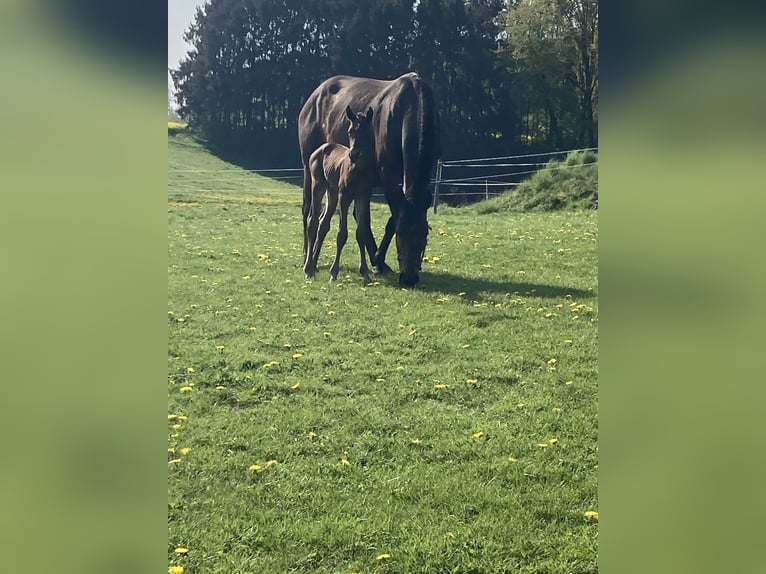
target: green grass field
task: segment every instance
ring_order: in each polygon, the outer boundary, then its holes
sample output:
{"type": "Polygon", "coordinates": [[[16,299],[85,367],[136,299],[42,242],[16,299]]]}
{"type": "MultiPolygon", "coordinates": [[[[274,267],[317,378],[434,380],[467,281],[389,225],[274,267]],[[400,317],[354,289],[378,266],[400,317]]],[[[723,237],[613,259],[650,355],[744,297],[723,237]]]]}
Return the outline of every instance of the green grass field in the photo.
{"type": "MultiPolygon", "coordinates": [[[[366,281],[357,273],[358,253],[351,228],[337,283],[328,282],[338,217],[328,235],[316,279],[305,281],[302,270],[301,194],[299,188],[243,172],[211,156],[185,135],[169,137],[168,254],[168,561],[188,573],[562,573],[596,573],[598,460],[597,433],[597,255],[598,215],[592,211],[478,214],[478,207],[441,208],[428,216],[432,229],[419,286],[408,291],[398,287],[396,274],[366,281]],[[210,181],[211,172],[187,172],[196,169],[228,169],[231,181],[210,181]]],[[[372,229],[379,241],[387,216],[387,206],[374,204],[372,229]]],[[[388,263],[397,263],[393,246],[388,263]]]]}

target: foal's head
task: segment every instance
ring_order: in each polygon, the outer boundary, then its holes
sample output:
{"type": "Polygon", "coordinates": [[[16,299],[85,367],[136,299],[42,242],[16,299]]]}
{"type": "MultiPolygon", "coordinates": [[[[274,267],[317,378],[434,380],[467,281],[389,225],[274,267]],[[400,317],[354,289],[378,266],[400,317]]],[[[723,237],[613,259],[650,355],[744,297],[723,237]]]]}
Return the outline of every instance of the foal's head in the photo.
{"type": "Polygon", "coordinates": [[[371,106],[366,113],[360,113],[354,114],[349,106],[346,107],[346,115],[350,123],[348,130],[349,146],[349,157],[351,162],[355,163],[372,161],[374,157],[374,150],[375,144],[372,126],[373,111],[371,106]]]}

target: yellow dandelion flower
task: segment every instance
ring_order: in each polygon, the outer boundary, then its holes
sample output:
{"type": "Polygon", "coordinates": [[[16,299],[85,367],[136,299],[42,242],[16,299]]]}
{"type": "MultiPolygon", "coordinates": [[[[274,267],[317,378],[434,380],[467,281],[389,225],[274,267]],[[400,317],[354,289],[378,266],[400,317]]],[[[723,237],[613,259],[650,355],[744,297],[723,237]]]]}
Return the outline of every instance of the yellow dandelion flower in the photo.
{"type": "Polygon", "coordinates": [[[564,383],[566,385],[570,385],[574,383],[572,382],[574,381],[571,380],[567,381],[564,383]]]}
{"type": "Polygon", "coordinates": [[[187,367],[186,371],[189,373],[191,373],[195,372],[195,369],[192,367],[187,367]]]}
{"type": "Polygon", "coordinates": [[[481,431],[479,431],[471,435],[475,438],[480,438],[485,434],[481,431]]]}
{"type": "Polygon", "coordinates": [[[453,532],[449,531],[447,533],[447,537],[450,538],[454,539],[455,538],[455,534],[453,532]]]}
{"type": "Polygon", "coordinates": [[[173,420],[177,418],[177,415],[175,414],[168,414],[167,417],[168,420],[173,420]]]}
{"type": "Polygon", "coordinates": [[[470,347],[472,345],[468,344],[465,344],[461,346],[463,347],[461,348],[465,349],[470,347]]]}
{"type": "Polygon", "coordinates": [[[302,353],[294,353],[292,356],[293,359],[296,359],[302,357],[302,353]]]}
{"type": "Polygon", "coordinates": [[[182,461],[181,460],[180,458],[177,459],[173,459],[168,461],[168,464],[176,464],[182,461]]]}
{"type": "Polygon", "coordinates": [[[476,379],[466,379],[466,383],[469,384],[474,384],[478,382],[478,380],[476,379]]]}
{"type": "Polygon", "coordinates": [[[224,349],[226,347],[223,345],[217,345],[216,347],[217,351],[218,349],[219,351],[224,349]]]}
{"type": "Polygon", "coordinates": [[[570,344],[574,341],[571,339],[566,339],[562,342],[570,344]]]}
{"type": "Polygon", "coordinates": [[[422,443],[422,442],[420,438],[412,438],[410,442],[411,444],[418,445],[422,443]]]}
{"type": "Polygon", "coordinates": [[[181,554],[185,554],[189,552],[188,548],[182,547],[177,547],[175,550],[176,553],[181,554]]]}
{"type": "Polygon", "coordinates": [[[191,449],[188,447],[183,447],[185,448],[181,448],[179,452],[183,455],[187,455],[190,451],[191,449]]]}
{"type": "Polygon", "coordinates": [[[346,466],[350,466],[351,464],[346,458],[342,458],[341,463],[342,465],[346,466]]]}
{"type": "Polygon", "coordinates": [[[249,466],[248,469],[249,470],[253,472],[259,472],[263,469],[262,468],[259,464],[253,464],[249,466]]]}
{"type": "Polygon", "coordinates": [[[508,462],[510,462],[514,463],[518,461],[519,460],[514,457],[510,456],[507,458],[508,462]]]}
{"type": "Polygon", "coordinates": [[[391,554],[387,553],[384,553],[377,556],[376,555],[376,560],[380,561],[381,560],[391,559],[391,554]]]}
{"type": "Polygon", "coordinates": [[[333,310],[329,310],[328,313],[328,315],[334,315],[337,313],[333,310]]]}
{"type": "Polygon", "coordinates": [[[316,432],[312,431],[311,430],[308,434],[308,437],[313,440],[315,438],[318,436],[316,432]]]}
{"type": "Polygon", "coordinates": [[[402,366],[400,365],[398,366],[397,366],[395,370],[399,372],[403,371],[406,369],[402,366]]]}
{"type": "Polygon", "coordinates": [[[522,408],[526,406],[527,405],[523,402],[520,402],[516,404],[517,408],[522,408]]]}
{"type": "Polygon", "coordinates": [[[297,390],[300,386],[300,382],[298,382],[296,383],[290,387],[293,390],[297,390]]]}
{"type": "Polygon", "coordinates": [[[169,447],[167,450],[168,453],[170,454],[174,454],[175,452],[175,448],[173,447],[169,447]]]}
{"type": "Polygon", "coordinates": [[[184,386],[179,389],[181,393],[184,393],[192,391],[194,389],[190,386],[184,386]]]}
{"type": "Polygon", "coordinates": [[[435,384],[434,387],[434,389],[440,390],[448,387],[448,385],[444,384],[435,384]]]}
{"type": "Polygon", "coordinates": [[[267,468],[278,465],[279,464],[277,460],[271,459],[273,460],[270,460],[265,463],[265,467],[267,468]]]}
{"type": "Polygon", "coordinates": [[[185,421],[187,420],[187,417],[184,415],[178,415],[178,420],[185,421]]]}
{"type": "Polygon", "coordinates": [[[175,430],[177,430],[181,428],[181,425],[177,423],[171,426],[171,428],[175,430]]]}
{"type": "Polygon", "coordinates": [[[183,317],[179,317],[177,320],[177,321],[182,323],[185,322],[185,318],[183,317]]]}
{"type": "Polygon", "coordinates": [[[384,378],[378,377],[380,378],[375,378],[376,382],[385,382],[385,378],[384,378]]]}
{"type": "Polygon", "coordinates": [[[558,439],[554,437],[554,438],[549,439],[549,444],[554,445],[558,443],[558,439]]]}
{"type": "Polygon", "coordinates": [[[250,275],[245,275],[243,276],[242,277],[243,280],[248,280],[250,279],[250,275]]]}
{"type": "Polygon", "coordinates": [[[225,390],[226,388],[225,386],[219,385],[214,388],[217,390],[225,390]]]}
{"type": "Polygon", "coordinates": [[[562,409],[558,407],[553,407],[551,412],[558,413],[562,412],[562,409]]]}
{"type": "Polygon", "coordinates": [[[553,358],[551,358],[546,362],[550,365],[552,365],[556,363],[557,361],[557,359],[553,358]]]}
{"type": "Polygon", "coordinates": [[[183,566],[173,565],[175,566],[170,566],[168,569],[168,574],[183,574],[184,572],[184,568],[183,566]]]}
{"type": "Polygon", "coordinates": [[[599,519],[599,515],[597,511],[586,511],[584,514],[585,517],[592,520],[596,522],[598,522],[599,519]]]}
{"type": "Polygon", "coordinates": [[[548,448],[546,447],[551,446],[547,443],[538,443],[537,446],[541,448],[548,448]]]}

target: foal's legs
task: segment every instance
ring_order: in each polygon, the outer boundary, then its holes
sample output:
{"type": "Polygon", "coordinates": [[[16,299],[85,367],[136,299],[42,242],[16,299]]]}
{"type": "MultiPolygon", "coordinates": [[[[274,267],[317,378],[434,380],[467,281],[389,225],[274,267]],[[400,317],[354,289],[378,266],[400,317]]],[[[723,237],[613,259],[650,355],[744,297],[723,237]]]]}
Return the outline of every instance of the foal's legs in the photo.
{"type": "Polygon", "coordinates": [[[367,279],[369,279],[369,270],[365,254],[365,244],[373,258],[375,253],[374,240],[370,225],[370,203],[371,199],[370,194],[365,192],[358,195],[362,196],[355,199],[355,212],[357,216],[356,238],[360,252],[360,273],[367,279]],[[372,249],[369,248],[372,243],[372,249]]]}
{"type": "Polygon", "coordinates": [[[344,192],[340,192],[340,216],[339,229],[336,242],[336,254],[330,268],[331,280],[336,280],[338,275],[339,269],[340,256],[343,248],[347,240],[348,234],[348,210],[351,202],[350,195],[347,190],[344,192]]]}
{"type": "Polygon", "coordinates": [[[316,247],[322,198],[327,188],[326,184],[320,181],[314,181],[312,185],[312,191],[309,197],[310,209],[308,214],[306,232],[306,250],[304,268],[304,272],[307,278],[313,277],[317,270],[318,248],[316,247]],[[314,254],[315,249],[317,252],[316,258],[314,254]]]}
{"type": "Polygon", "coordinates": [[[334,215],[338,201],[338,191],[328,185],[327,190],[327,203],[319,221],[319,225],[312,253],[312,261],[315,270],[323,243],[330,226],[332,217],[334,215]]]}

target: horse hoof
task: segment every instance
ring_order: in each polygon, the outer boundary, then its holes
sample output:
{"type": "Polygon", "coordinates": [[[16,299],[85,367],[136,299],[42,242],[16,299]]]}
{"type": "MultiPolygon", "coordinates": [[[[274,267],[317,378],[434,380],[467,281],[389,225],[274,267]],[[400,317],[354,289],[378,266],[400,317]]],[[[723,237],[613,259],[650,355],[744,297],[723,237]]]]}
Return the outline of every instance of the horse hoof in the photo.
{"type": "Polygon", "coordinates": [[[375,266],[374,270],[374,274],[387,274],[392,272],[393,270],[384,262],[382,262],[375,266]]]}

